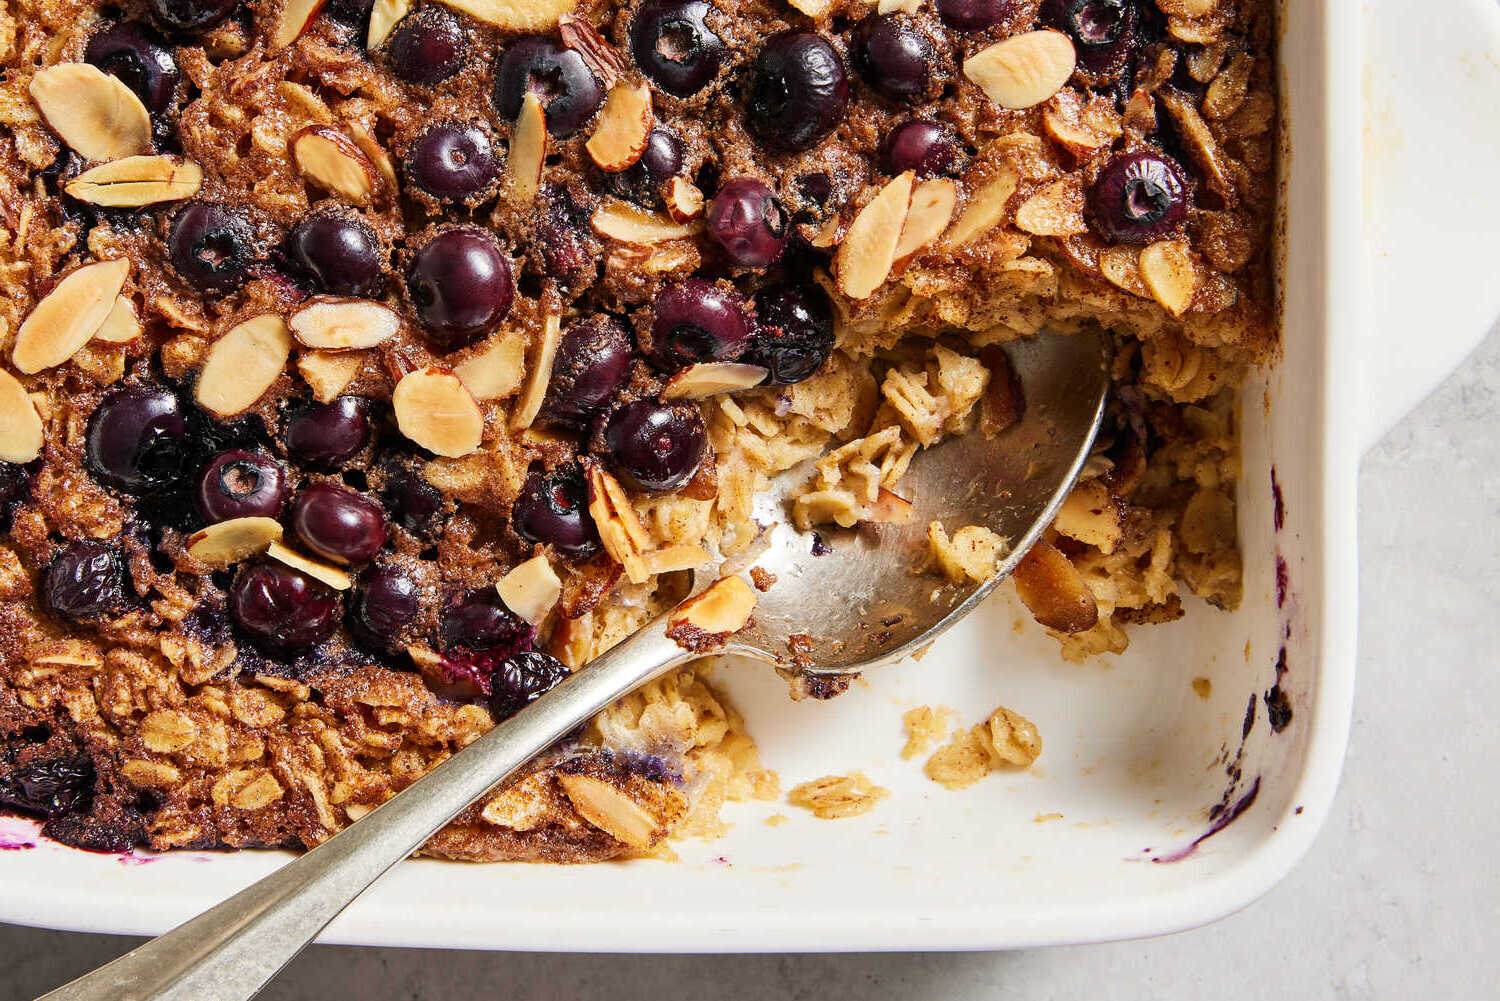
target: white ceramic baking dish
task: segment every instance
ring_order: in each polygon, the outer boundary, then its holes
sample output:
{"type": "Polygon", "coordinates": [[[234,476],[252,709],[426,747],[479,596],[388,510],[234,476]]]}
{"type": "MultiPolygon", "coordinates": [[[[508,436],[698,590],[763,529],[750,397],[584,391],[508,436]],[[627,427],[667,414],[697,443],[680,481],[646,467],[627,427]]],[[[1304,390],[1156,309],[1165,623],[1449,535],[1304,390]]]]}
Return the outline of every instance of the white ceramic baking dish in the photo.
{"type": "MultiPolygon", "coordinates": [[[[1366,439],[1434,381],[1493,314],[1497,290],[1488,254],[1447,264],[1474,272],[1463,325],[1433,337],[1392,386],[1358,380],[1362,356],[1411,344],[1398,328],[1364,325],[1361,271],[1359,5],[1349,0],[1287,0],[1282,45],[1290,147],[1285,173],[1285,359],[1245,391],[1241,532],[1246,564],[1244,605],[1233,615],[1197,606],[1178,624],[1137,630],[1128,655],[1105,663],[1070,665],[1007,596],[999,595],[917,661],[885,669],[834,702],[789,704],[780,680],[747,663],[722,674],[783,784],[860,768],[893,795],[864,818],[824,822],[774,803],[732,807],[725,839],[681,846],[682,859],[572,868],[409,861],[383,880],[330,927],[323,941],[401,946],[639,952],[976,949],[1122,938],[1165,932],[1212,920],[1251,901],[1287,873],[1308,846],[1333,796],[1349,723],[1355,670],[1355,465],[1366,439]],[[902,711],[919,703],[950,704],[972,723],[1002,703],[1037,721],[1047,749],[1030,773],[992,776],[960,793],[937,788],[900,757],[902,711]],[[1293,722],[1273,735],[1261,696],[1272,685],[1283,647],[1293,722]],[[1209,827],[1211,805],[1241,802],[1258,780],[1258,795],[1236,822],[1185,852],[1209,827]],[[1273,473],[1284,499],[1285,526],[1274,527],[1273,473]],[[1277,556],[1287,567],[1287,600],[1277,607],[1277,556]],[[1256,721],[1241,750],[1246,703],[1256,699],[1256,721]],[[1211,678],[1211,697],[1200,699],[1189,682],[1211,678]],[[764,823],[773,812],[790,817],[782,827],[764,823]],[[1225,774],[1238,755],[1239,780],[1225,774]]],[[[281,864],[279,853],[180,854],[142,862],[42,845],[0,854],[0,920],[87,931],[159,933],[281,864]]],[[[1392,20],[1371,36],[1375,44],[1408,47],[1439,34],[1458,50],[1482,54],[1496,12],[1486,0],[1450,0],[1451,15],[1412,25],[1400,0],[1388,0],[1392,20]]],[[[1433,168],[1398,144],[1384,144],[1371,188],[1433,168]]],[[[1500,219],[1495,194],[1449,180],[1419,198],[1460,199],[1500,219]]],[[[1415,101],[1391,71],[1367,75],[1370,99],[1397,108],[1415,101]]],[[[1398,241],[1429,237],[1440,221],[1382,222],[1370,235],[1398,241]]],[[[27,841],[26,826],[10,821],[6,842],[27,841]]],[[[1473,111],[1450,107],[1434,117],[1457,123],[1473,111]]],[[[1459,154],[1477,158],[1494,133],[1459,154]]],[[[1443,73],[1495,73],[1473,65],[1443,73]]],[[[1434,115],[1419,102],[1409,114],[1434,115]]]]}

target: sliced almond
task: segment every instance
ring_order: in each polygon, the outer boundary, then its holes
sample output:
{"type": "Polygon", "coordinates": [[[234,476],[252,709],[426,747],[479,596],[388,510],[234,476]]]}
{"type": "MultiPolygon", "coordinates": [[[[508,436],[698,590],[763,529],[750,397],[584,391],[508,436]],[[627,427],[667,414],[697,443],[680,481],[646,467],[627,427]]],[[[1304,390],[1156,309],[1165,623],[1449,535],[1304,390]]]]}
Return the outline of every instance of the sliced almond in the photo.
{"type": "Polygon", "coordinates": [[[1071,634],[1092,628],[1098,621],[1097,603],[1082,575],[1058,548],[1045,540],[1039,540],[1016,566],[1012,574],[1018,595],[1037,621],[1048,628],[1071,634]]]}
{"type": "Polygon", "coordinates": [[[381,344],[394,336],[400,330],[400,319],[392,309],[381,303],[368,300],[315,297],[291,316],[288,322],[298,342],[309,348],[329,350],[365,349],[381,344]]]}
{"type": "Polygon", "coordinates": [[[360,351],[331,351],[311,350],[301,354],[296,362],[299,373],[312,391],[315,399],[322,403],[330,402],[344,391],[363,365],[367,356],[360,351]]]}
{"type": "Polygon", "coordinates": [[[455,458],[470,454],[478,449],[483,436],[484,416],[476,402],[457,375],[440,368],[431,367],[404,375],[393,390],[392,405],[399,430],[413,442],[441,456],[455,458]]]}
{"type": "Polygon", "coordinates": [[[87,343],[102,326],[112,310],[129,273],[129,261],[123,257],[84,265],[69,273],[33,309],[16,333],[12,359],[16,368],[24,374],[32,374],[62,364],[87,343]]]}
{"type": "Polygon", "coordinates": [[[699,545],[671,544],[660,549],[644,554],[642,558],[648,572],[653,575],[695,569],[711,562],[711,556],[699,545]]]}
{"type": "Polygon", "coordinates": [[[506,198],[514,205],[528,205],[535,199],[546,154],[548,139],[543,108],[536,94],[528,91],[524,98],[511,138],[507,164],[506,198]]]}
{"type": "Polygon", "coordinates": [[[1037,236],[1066,236],[1086,232],[1088,228],[1084,215],[1084,195],[1081,183],[1077,176],[1069,175],[1039,189],[1018,207],[1015,220],[1017,228],[1037,236]]]}
{"type": "Polygon", "coordinates": [[[914,519],[914,506],[910,501],[885,488],[880,488],[875,501],[869,505],[862,520],[867,522],[889,524],[908,524],[914,519]]]}
{"type": "Polygon", "coordinates": [[[841,291],[853,299],[864,299],[871,295],[888,277],[895,261],[896,251],[910,203],[914,180],[913,172],[907,171],[885,184],[877,195],[861,209],[851,225],[835,255],[835,269],[841,291]]]}
{"type": "Polygon", "coordinates": [[[558,21],[559,36],[564,46],[578,52],[606,88],[612,88],[626,71],[626,62],[619,52],[603,38],[588,20],[571,14],[563,14],[558,21]]]}
{"type": "Polygon", "coordinates": [[[496,590],[506,607],[520,617],[533,625],[540,623],[557,603],[561,592],[561,582],[546,557],[539,555],[518,565],[502,577],[496,584],[496,590]]]}
{"type": "Polygon", "coordinates": [[[1000,175],[989,181],[971,195],[966,205],[944,238],[945,245],[955,249],[969,245],[994,230],[1004,219],[1008,203],[1019,182],[1019,175],[1013,168],[1006,168],[1000,175]]]}
{"type": "Polygon", "coordinates": [[[1025,109],[1048,100],[1064,86],[1074,71],[1076,56],[1072,41],[1063,32],[1042,29],[1013,36],[992,44],[964,61],[963,73],[984,91],[989,99],[1007,109],[1025,109]]]}
{"type": "Polygon", "coordinates": [[[64,63],[42,69],[32,77],[28,89],[46,124],[72,149],[89,161],[104,161],[150,153],[152,131],[149,114],[139,98],[123,82],[91,65],[82,63],[64,63]]]}
{"type": "Polygon", "coordinates": [[[39,456],[43,442],[43,423],[23,385],[7,371],[0,369],[0,461],[18,464],[29,463],[39,456]]]}
{"type": "Polygon", "coordinates": [[[272,543],[280,542],[283,535],[283,528],[275,519],[264,517],[243,517],[215,523],[192,534],[187,541],[187,552],[200,562],[210,567],[221,569],[266,552],[272,543]]]}
{"type": "Polygon", "coordinates": [[[349,135],[374,166],[383,185],[381,192],[382,196],[388,198],[394,197],[399,188],[395,165],[390,155],[364,126],[354,121],[346,121],[345,126],[349,135]]]}
{"type": "Polygon", "coordinates": [[[922,0],[878,0],[877,11],[881,15],[897,12],[904,12],[910,14],[919,14],[922,0]]]}
{"type": "Polygon", "coordinates": [[[576,5],[576,0],[442,0],[446,5],[494,26],[515,31],[536,32],[547,31],[557,26],[562,15],[571,13],[576,5]]]}
{"type": "Polygon", "coordinates": [[[833,0],[788,0],[789,4],[800,12],[814,19],[821,17],[829,11],[833,5],[833,0]]]}
{"type": "Polygon", "coordinates": [[[337,590],[348,590],[352,585],[352,578],[343,570],[309,559],[288,548],[278,541],[273,541],[267,546],[266,554],[284,565],[301,572],[337,590]]]}
{"type": "Polygon", "coordinates": [[[390,34],[397,23],[409,13],[412,5],[411,0],[374,0],[371,10],[366,42],[367,50],[373,50],[380,46],[390,34]]]}
{"type": "Polygon", "coordinates": [[[255,404],[283,372],[291,349],[291,337],[286,323],[275,314],[263,314],[239,323],[210,345],[195,388],[196,400],[206,409],[219,416],[231,416],[242,412],[255,404]]]}
{"type": "Polygon", "coordinates": [[[669,216],[678,223],[685,223],[700,216],[704,208],[704,197],[701,190],[690,181],[680,176],[674,176],[665,183],[663,192],[669,216]]]}
{"type": "Polygon", "coordinates": [[[298,38],[324,7],[324,0],[284,0],[280,14],[270,40],[270,48],[272,52],[285,48],[298,38]]]}
{"type": "Polygon", "coordinates": [[[1140,273],[1153,298],[1175,316],[1180,316],[1190,307],[1199,284],[1199,277],[1191,254],[1186,244],[1180,241],[1161,241],[1142,248],[1139,258],[1140,273]]]}
{"type": "Polygon", "coordinates": [[[619,200],[610,200],[596,209],[591,218],[592,227],[603,236],[633,244],[648,245],[692,236],[702,228],[700,223],[677,223],[666,217],[637,208],[619,200]]]}
{"type": "Polygon", "coordinates": [[[521,384],[525,369],[525,338],[515,331],[507,331],[497,336],[487,345],[455,367],[454,373],[477,400],[492,400],[505,398],[513,394],[521,384]]]}
{"type": "Polygon", "coordinates": [[[1098,259],[1100,270],[1111,283],[1125,291],[1142,298],[1153,298],[1151,290],[1144,280],[1139,265],[1139,250],[1132,246],[1118,245],[1109,247],[1100,252],[1098,259]]]}
{"type": "Polygon", "coordinates": [[[952,180],[935,178],[921,182],[913,188],[911,202],[895,252],[896,261],[904,260],[934,242],[948,227],[957,203],[957,188],[952,180]]]}
{"type": "Polygon", "coordinates": [[[650,571],[642,557],[650,538],[623,489],[615,479],[595,463],[588,469],[589,497],[589,511],[599,533],[604,549],[616,563],[620,564],[631,583],[643,583],[650,579],[650,571]]]}
{"type": "Polygon", "coordinates": [[[1219,0],[1157,0],[1157,6],[1166,14],[1177,17],[1192,18],[1202,17],[1212,13],[1218,5],[1219,0]]]}
{"type": "Polygon", "coordinates": [[[81,174],[65,186],[66,192],[75,199],[104,207],[138,207],[191,197],[200,189],[203,170],[196,164],[178,157],[164,156],[132,156],[99,165],[81,174]]]}
{"type": "Polygon", "coordinates": [[[534,357],[527,376],[526,386],[511,416],[510,424],[513,430],[522,430],[530,427],[540,410],[546,395],[561,334],[561,318],[558,314],[549,312],[545,317],[541,336],[534,350],[534,357]]]}
{"type": "Polygon", "coordinates": [[[357,205],[366,205],[372,200],[376,187],[376,173],[373,165],[351,139],[330,126],[309,125],[296,134],[290,144],[291,153],[301,173],[316,185],[357,205]]]}
{"type": "Polygon", "coordinates": [[[113,344],[127,343],[136,339],[142,334],[143,328],[137,316],[132,302],[126,295],[119,295],[116,299],[103,323],[93,335],[92,340],[113,344]]]}
{"type": "Polygon", "coordinates": [[[813,246],[825,249],[836,246],[840,242],[843,226],[841,217],[836,213],[830,216],[812,235],[809,239],[809,243],[813,246]]]}
{"type": "Polygon", "coordinates": [[[608,172],[621,172],[637,162],[645,150],[654,120],[650,87],[645,85],[620,82],[611,89],[598,116],[597,124],[585,147],[590,157],[599,168],[608,172]]]}
{"type": "Polygon", "coordinates": [[[710,635],[732,634],[745,627],[753,613],[758,601],[756,592],[742,577],[732,575],[720,579],[699,595],[686,600],[672,612],[670,621],[672,625],[688,624],[710,635]]]}
{"type": "Polygon", "coordinates": [[[670,379],[660,395],[664,399],[701,399],[724,393],[749,389],[761,384],[769,373],[763,366],[728,362],[694,363],[679,372],[670,379]]]}
{"type": "Polygon", "coordinates": [[[584,819],[616,840],[633,848],[649,849],[661,833],[657,820],[622,791],[608,783],[593,777],[575,774],[562,774],[557,776],[557,781],[572,805],[584,819]]]}

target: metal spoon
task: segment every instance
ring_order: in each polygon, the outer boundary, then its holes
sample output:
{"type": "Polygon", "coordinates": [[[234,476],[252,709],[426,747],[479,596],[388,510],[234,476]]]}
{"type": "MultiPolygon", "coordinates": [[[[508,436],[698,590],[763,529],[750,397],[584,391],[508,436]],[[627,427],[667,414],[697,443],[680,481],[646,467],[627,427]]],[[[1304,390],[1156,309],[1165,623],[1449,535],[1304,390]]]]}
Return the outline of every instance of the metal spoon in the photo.
{"type": "MultiPolygon", "coordinates": [[[[1049,524],[1087,457],[1102,419],[1109,382],[1109,340],[1104,335],[1041,336],[1006,347],[1026,400],[1024,419],[991,441],[977,432],[948,440],[917,455],[901,485],[913,497],[914,515],[907,524],[822,533],[826,555],[812,556],[814,539],[786,522],[785,495],[806,478],[800,469],[782,477],[757,503],[756,519],[769,527],[753,563],[778,577],[761,598],[750,626],[731,638],[725,651],[785,666],[795,647],[798,668],[813,677],[856,673],[916,650],[971,611],[1015,565],[1049,524]],[[969,524],[985,525],[1012,543],[995,577],[973,588],[946,587],[933,577],[913,572],[927,546],[926,526],[935,519],[951,530],[969,524]]],[[[470,804],[569,731],[623,695],[698,656],[666,635],[669,614],[653,621],[344,831],[187,923],[37,1001],[239,1001],[251,998],[360,893],[470,804]]]]}

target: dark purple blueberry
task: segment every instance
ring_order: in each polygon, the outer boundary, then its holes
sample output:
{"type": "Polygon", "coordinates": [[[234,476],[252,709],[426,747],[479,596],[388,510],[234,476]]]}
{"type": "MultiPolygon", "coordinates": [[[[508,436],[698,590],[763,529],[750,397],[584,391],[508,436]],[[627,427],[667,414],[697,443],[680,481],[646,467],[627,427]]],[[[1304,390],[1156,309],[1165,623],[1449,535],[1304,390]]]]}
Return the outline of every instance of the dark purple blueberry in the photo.
{"type": "Polygon", "coordinates": [[[605,314],[596,314],[568,325],[559,342],[541,415],[547,422],[580,429],[610,402],[628,380],[633,355],[630,337],[619,320],[605,314]]]}
{"type": "Polygon", "coordinates": [[[114,389],[90,415],[86,432],[85,463],[101,482],[124,491],[138,494],[165,487],[192,473],[180,464],[189,447],[186,420],[178,398],[166,388],[130,385],[114,389]]]}
{"type": "Polygon", "coordinates": [[[303,488],[291,506],[291,522],[293,530],[309,549],[328,559],[341,564],[362,564],[378,553],[386,541],[387,525],[384,513],[379,505],[360,494],[332,483],[320,482],[303,488]]]}
{"type": "Polygon", "coordinates": [[[382,293],[384,283],[382,271],[386,252],[372,229],[352,213],[319,211],[307,215],[290,230],[284,245],[284,257],[289,273],[316,293],[375,299],[382,293]]]}
{"type": "Polygon", "coordinates": [[[630,47],[633,58],[642,71],[661,90],[680,98],[689,97],[701,90],[716,76],[724,59],[726,49],[722,39],[707,26],[707,16],[717,9],[703,0],[647,0],[637,11],[630,27],[630,47]]]}
{"type": "Polygon", "coordinates": [[[246,280],[250,266],[258,256],[256,235],[250,221],[238,210],[222,204],[195,201],[187,204],[177,212],[172,224],[167,245],[171,265],[181,279],[197,292],[204,294],[224,294],[238,289],[246,280]]]}
{"type": "Polygon", "coordinates": [[[516,533],[528,542],[551,545],[568,556],[583,557],[591,555],[599,549],[599,539],[596,528],[587,508],[588,502],[587,489],[581,469],[575,464],[561,467],[548,473],[537,470],[529,474],[512,509],[511,523],[516,533]]]}
{"type": "Polygon", "coordinates": [[[706,428],[698,408],[690,404],[641,399],[615,410],[604,422],[603,439],[612,466],[626,484],[636,490],[652,492],[672,490],[683,485],[696,474],[706,454],[707,442],[706,428]]]}
{"type": "Polygon", "coordinates": [[[1045,23],[1069,35],[1074,41],[1080,68],[1097,75],[1113,75],[1123,68],[1135,38],[1138,17],[1137,0],[1049,0],[1042,6],[1042,16],[1045,23]]]}
{"type": "Polygon", "coordinates": [[[555,137],[564,138],[573,135],[592,118],[604,100],[604,87],[579,52],[542,36],[528,36],[512,42],[503,53],[496,69],[493,98],[496,108],[502,117],[513,121],[518,117],[526,93],[535,93],[542,105],[548,132],[555,137]]]}
{"type": "Polygon", "coordinates": [[[385,648],[395,649],[403,635],[417,618],[420,610],[420,592],[416,583],[408,574],[396,567],[383,566],[373,568],[361,576],[354,592],[350,617],[355,629],[385,648]]]}
{"type": "Polygon", "coordinates": [[[68,543],[48,565],[43,574],[41,593],[42,602],[49,612],[59,617],[74,620],[92,620],[119,610],[125,603],[126,569],[124,556],[117,547],[99,541],[82,540],[68,543]]]}
{"type": "Polygon", "coordinates": [[[541,188],[535,224],[527,235],[532,248],[540,257],[544,276],[556,282],[563,291],[579,290],[594,282],[598,275],[602,254],[589,224],[592,208],[587,196],[569,185],[548,183],[541,188]]]}
{"type": "Polygon", "coordinates": [[[1113,243],[1142,244],[1155,241],[1180,225],[1186,219],[1190,192],[1187,178],[1175,161],[1153,152],[1139,151],[1115,157],[1101,171],[1089,191],[1087,205],[1089,219],[1102,237],[1113,243]]]}
{"type": "Polygon", "coordinates": [[[775,149],[794,152],[807,149],[834,130],[844,118],[849,98],[849,83],[839,52],[824,38],[814,32],[791,30],[778,33],[767,40],[752,65],[746,109],[748,125],[762,143],[775,149]]]}
{"type": "Polygon", "coordinates": [[[649,353],[652,361],[663,371],[672,372],[695,362],[734,360],[741,354],[752,333],[751,324],[742,299],[735,293],[698,278],[689,278],[666,286],[653,301],[654,318],[650,331],[649,353]]]}
{"type": "MultiPolygon", "coordinates": [[[[333,20],[349,27],[362,29],[366,29],[374,0],[327,0],[323,8],[323,13],[333,20]]],[[[355,40],[360,47],[364,47],[366,31],[359,31],[355,40]]]]}
{"type": "Polygon", "coordinates": [[[287,421],[283,435],[288,454],[294,461],[328,471],[339,468],[361,452],[368,443],[372,433],[369,401],[361,396],[339,396],[327,404],[314,404],[293,414],[287,421]]]}
{"type": "Polygon", "coordinates": [[[494,587],[486,587],[458,595],[449,600],[442,612],[440,627],[441,638],[445,650],[459,647],[474,650],[499,650],[501,659],[530,647],[533,634],[531,627],[507,609],[494,587]]]}
{"type": "Polygon", "coordinates": [[[662,188],[666,181],[680,173],[683,165],[683,145],[677,135],[669,129],[658,127],[649,132],[646,149],[638,160],[624,171],[608,174],[608,185],[618,195],[643,205],[653,206],[662,204],[662,188]]]}
{"type": "Polygon", "coordinates": [[[317,645],[332,636],[338,625],[340,610],[339,594],[328,586],[282,564],[267,560],[248,565],[241,570],[230,587],[228,604],[230,615],[236,625],[261,646],[283,653],[295,653],[317,645]]]}
{"type": "Polygon", "coordinates": [[[410,183],[439,200],[460,201],[486,197],[493,192],[499,178],[500,162],[490,135],[480,125],[464,122],[443,122],[428,127],[414,143],[404,168],[410,183]]]}
{"type": "Polygon", "coordinates": [[[940,19],[951,28],[961,31],[981,31],[996,25],[1011,13],[1016,0],[937,0],[936,6],[940,19]]]}
{"type": "Polygon", "coordinates": [[[787,215],[769,187],[754,178],[742,177],[728,180],[712,198],[707,211],[707,230],[732,264],[742,268],[764,269],[779,259],[785,247],[788,229],[787,215]]]}
{"type": "Polygon", "coordinates": [[[284,505],[287,481],[286,470],[280,463],[265,455],[244,450],[232,450],[221,453],[210,461],[200,474],[196,495],[197,508],[204,521],[212,523],[245,517],[278,518],[284,505]]]}
{"type": "Polygon", "coordinates": [[[424,7],[402,19],[393,30],[387,45],[387,57],[393,74],[408,83],[420,85],[435,85],[453,76],[461,70],[468,53],[469,44],[467,33],[456,17],[441,6],[433,5],[424,7]]]}
{"type": "Polygon", "coordinates": [[[29,498],[31,477],[26,466],[8,462],[0,461],[0,510],[23,502],[29,498]]]}
{"type": "Polygon", "coordinates": [[[380,498],[395,522],[414,534],[423,537],[431,535],[438,526],[438,519],[444,509],[444,498],[440,491],[425,480],[418,469],[402,465],[391,465],[388,470],[380,498]]]}
{"type": "Polygon", "coordinates": [[[92,760],[86,753],[34,759],[24,765],[5,769],[0,778],[0,804],[48,817],[87,811],[93,796],[96,774],[92,760]]]}
{"type": "Polygon", "coordinates": [[[158,34],[142,22],[124,21],[116,23],[92,36],[85,49],[84,61],[117,78],[139,97],[149,112],[158,114],[168,109],[172,104],[181,75],[172,53],[158,34]]]}
{"type": "Polygon", "coordinates": [[[425,333],[441,351],[450,351],[467,345],[494,330],[509,312],[514,294],[510,264],[495,239],[482,229],[466,227],[446,230],[432,239],[416,254],[408,271],[407,288],[425,333]]]}
{"type": "Polygon", "coordinates": [[[911,119],[902,123],[889,132],[881,145],[880,154],[882,169],[888,174],[894,176],[911,169],[921,178],[942,175],[954,176],[963,169],[965,158],[958,136],[951,127],[943,123],[919,119],[911,119]]]}
{"type": "Polygon", "coordinates": [[[533,650],[515,654],[501,663],[492,674],[490,680],[491,689],[490,702],[491,712],[497,720],[508,718],[555,687],[570,675],[569,670],[556,658],[546,653],[533,650]]]}
{"type": "Polygon", "coordinates": [[[148,5],[154,20],[162,27],[171,31],[194,35],[203,33],[225,20],[238,4],[239,0],[149,0],[148,5]]]}
{"type": "Polygon", "coordinates": [[[825,362],[832,350],[835,340],[833,307],[827,295],[819,285],[809,283],[798,285],[785,284],[765,287],[757,292],[754,299],[757,315],[757,331],[742,359],[748,363],[764,366],[770,371],[769,385],[787,385],[803,381],[815,373],[825,362]]]}
{"type": "Polygon", "coordinates": [[[935,53],[931,38],[917,29],[910,19],[896,15],[870,15],[860,22],[852,36],[851,62],[869,86],[887,98],[899,101],[911,100],[922,95],[927,88],[935,53]]]}

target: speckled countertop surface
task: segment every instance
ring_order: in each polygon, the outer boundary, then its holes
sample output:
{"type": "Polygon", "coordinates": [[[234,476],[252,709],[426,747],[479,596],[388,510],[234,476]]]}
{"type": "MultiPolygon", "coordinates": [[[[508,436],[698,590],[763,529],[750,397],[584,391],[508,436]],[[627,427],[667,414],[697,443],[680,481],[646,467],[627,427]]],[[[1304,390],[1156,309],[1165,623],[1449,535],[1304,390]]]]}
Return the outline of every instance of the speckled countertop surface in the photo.
{"type": "MultiPolygon", "coordinates": [[[[1500,427],[1500,334],[1498,330],[1465,366],[1365,458],[1360,481],[1361,628],[1358,696],[1348,763],[1331,817],[1307,858],[1267,897],[1211,927],[1146,942],[995,954],[701,958],[522,955],[318,947],[303,955],[263,997],[272,1001],[457,1001],[478,998],[634,1001],[814,999],[818,1001],[957,1000],[1002,997],[1049,999],[1205,998],[1233,1001],[1284,997],[1470,999],[1492,996],[1500,971],[1493,935],[1500,922],[1499,798],[1494,795],[1494,769],[1500,762],[1500,668],[1500,427]]],[[[0,926],[0,1001],[28,999],[121,953],[133,940],[0,926]]]]}

